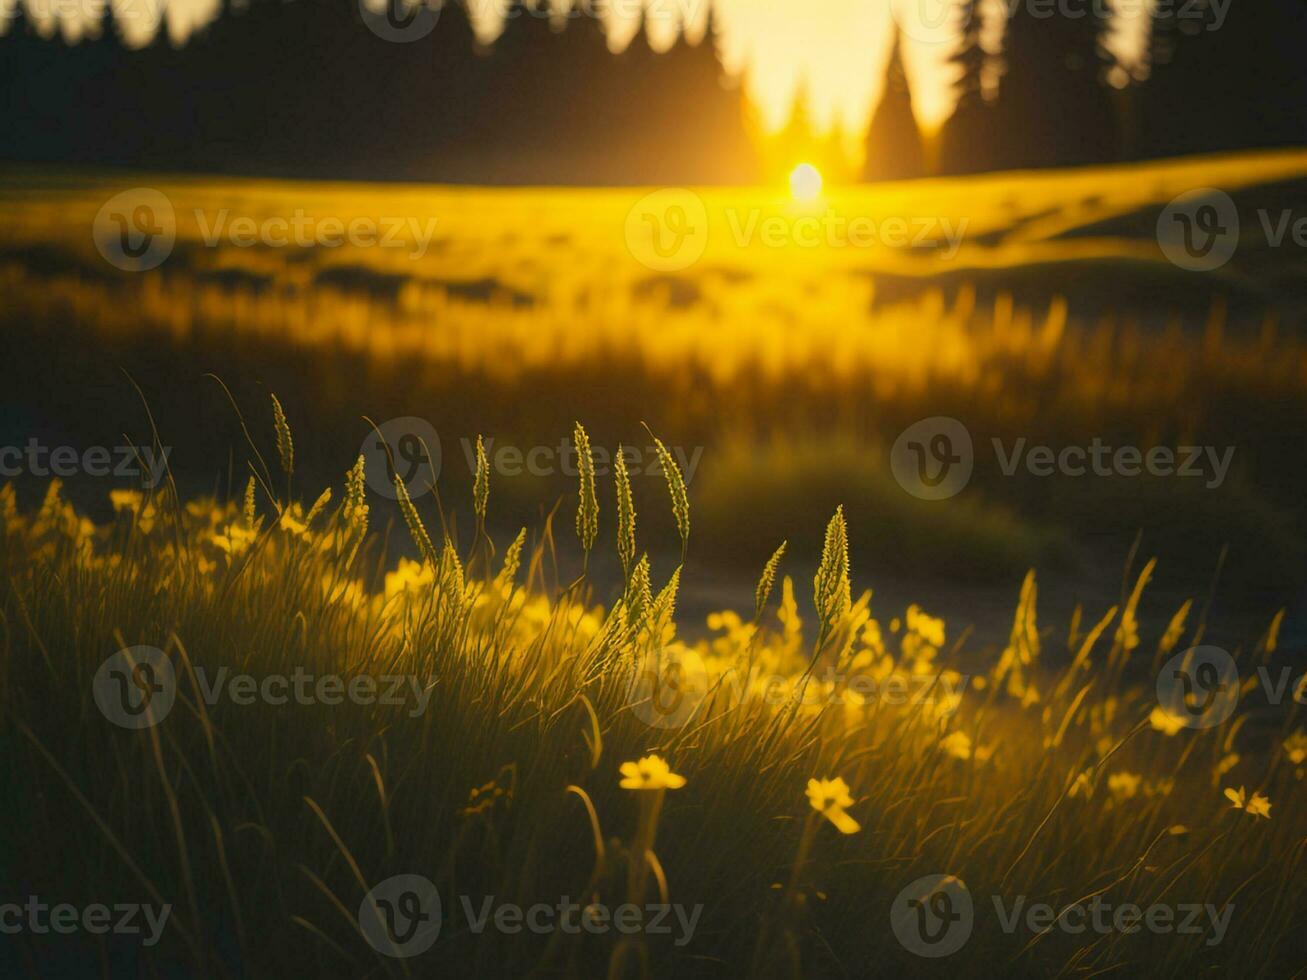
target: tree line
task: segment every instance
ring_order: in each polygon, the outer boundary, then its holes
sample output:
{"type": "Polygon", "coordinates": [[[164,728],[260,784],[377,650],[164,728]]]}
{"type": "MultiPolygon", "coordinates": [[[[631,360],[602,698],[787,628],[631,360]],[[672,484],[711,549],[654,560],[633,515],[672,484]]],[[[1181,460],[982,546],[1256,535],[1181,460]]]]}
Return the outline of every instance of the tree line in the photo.
{"type": "MultiPolygon", "coordinates": [[[[779,136],[762,136],[737,79],[723,70],[713,15],[697,44],[683,36],[666,52],[653,51],[642,28],[622,53],[612,53],[600,19],[586,0],[565,20],[552,19],[520,0],[509,10],[503,34],[490,46],[479,45],[461,1],[446,0],[429,32],[409,44],[388,40],[366,25],[355,0],[228,0],[220,16],[181,46],[169,44],[162,31],[144,48],[125,46],[106,6],[98,29],[76,46],[38,36],[19,9],[0,45],[0,83],[4,90],[3,156],[11,160],[307,177],[523,183],[746,183],[760,180],[777,157],[824,152],[809,128],[801,98],[789,125],[779,136]]],[[[1200,0],[1155,5],[1145,68],[1133,76],[1107,52],[1107,4],[1085,2],[1082,16],[1049,15],[1039,3],[1008,1],[1000,51],[982,45],[980,0],[957,0],[962,30],[953,58],[956,106],[938,134],[921,133],[898,37],[890,47],[880,101],[870,120],[862,176],[868,180],[1089,164],[1255,147],[1307,144],[1307,5],[1294,0],[1229,0],[1228,9],[1200,0]]]]}

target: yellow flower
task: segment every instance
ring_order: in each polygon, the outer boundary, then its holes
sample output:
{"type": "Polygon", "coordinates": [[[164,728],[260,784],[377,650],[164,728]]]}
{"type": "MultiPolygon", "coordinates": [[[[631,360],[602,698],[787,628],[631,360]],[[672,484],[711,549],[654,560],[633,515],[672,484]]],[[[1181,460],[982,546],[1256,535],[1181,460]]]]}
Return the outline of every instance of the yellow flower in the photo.
{"type": "Polygon", "coordinates": [[[958,759],[965,760],[970,758],[972,754],[972,741],[966,733],[959,731],[954,731],[942,740],[940,744],[945,753],[958,759]]]}
{"type": "Polygon", "coordinates": [[[1299,729],[1283,742],[1283,746],[1291,762],[1295,765],[1299,765],[1307,760],[1307,733],[1299,729]]]}
{"type": "Polygon", "coordinates": [[[387,600],[406,592],[420,593],[431,588],[435,579],[434,572],[429,565],[401,557],[395,571],[386,573],[384,579],[384,591],[387,600]]]}
{"type": "Polygon", "coordinates": [[[108,492],[112,506],[115,511],[123,511],[134,512],[139,509],[144,498],[140,491],[126,489],[113,489],[108,492]]]}
{"type": "Polygon", "coordinates": [[[1152,728],[1162,732],[1169,736],[1175,736],[1185,725],[1184,719],[1168,711],[1159,705],[1153,709],[1149,716],[1149,722],[1152,728]]]}
{"type": "Polygon", "coordinates": [[[657,755],[642,757],[638,762],[625,762],[620,767],[622,778],[619,786],[624,789],[641,791],[648,790],[680,789],[686,784],[685,778],[672,772],[667,762],[657,755]]]}
{"type": "Polygon", "coordinates": [[[284,531],[292,535],[307,539],[311,536],[308,533],[308,522],[305,518],[301,506],[296,503],[283,510],[279,522],[279,527],[284,531]]]}
{"type": "Polygon", "coordinates": [[[1255,792],[1249,801],[1245,789],[1242,785],[1237,791],[1230,788],[1223,789],[1225,797],[1230,800],[1234,809],[1241,809],[1251,815],[1269,819],[1271,803],[1267,797],[1255,792]]]}
{"type": "Polygon", "coordinates": [[[208,536],[209,542],[228,555],[233,556],[243,553],[257,537],[257,530],[237,522],[232,522],[223,533],[213,533],[208,536]]]}
{"type": "Polygon", "coordinates": [[[1126,800],[1131,799],[1137,795],[1141,781],[1141,775],[1124,772],[1118,772],[1109,776],[1108,787],[1113,797],[1126,800]]]}
{"type": "Polygon", "coordinates": [[[853,804],[848,785],[841,777],[829,780],[810,779],[807,784],[806,793],[812,808],[826,817],[841,833],[850,834],[858,832],[861,828],[857,821],[848,815],[845,808],[853,804]]]}
{"type": "Polygon", "coordinates": [[[137,529],[141,534],[148,535],[153,528],[157,513],[153,502],[147,501],[140,491],[124,489],[113,489],[109,493],[111,503],[115,512],[124,512],[130,515],[135,515],[137,523],[137,529]]]}

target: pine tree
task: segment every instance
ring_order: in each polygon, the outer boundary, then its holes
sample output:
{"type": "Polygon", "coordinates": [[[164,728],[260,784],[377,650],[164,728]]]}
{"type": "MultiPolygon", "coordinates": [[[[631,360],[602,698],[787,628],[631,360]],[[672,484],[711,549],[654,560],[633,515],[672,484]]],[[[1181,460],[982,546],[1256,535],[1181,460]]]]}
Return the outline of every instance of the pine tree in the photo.
{"type": "Polygon", "coordinates": [[[994,113],[986,86],[986,72],[996,69],[992,59],[981,43],[982,22],[980,14],[980,0],[962,0],[959,9],[961,28],[958,46],[949,61],[959,73],[953,87],[955,102],[953,110],[941,129],[939,140],[939,172],[947,174],[969,174],[993,169],[996,158],[994,144],[994,113]]]}
{"type": "Polygon", "coordinates": [[[1004,72],[995,109],[997,163],[1006,168],[1069,166],[1106,162],[1118,158],[1120,141],[1112,100],[1103,77],[1110,62],[1104,44],[1110,20],[1104,4],[1087,4],[1073,17],[1062,11],[1019,4],[1011,8],[1003,45],[1004,72]]]}
{"type": "Polygon", "coordinates": [[[902,37],[896,31],[891,47],[886,69],[882,98],[873,116],[867,135],[863,180],[871,181],[908,179],[923,176],[925,172],[923,148],[920,131],[913,108],[910,88],[902,60],[902,37]]]}

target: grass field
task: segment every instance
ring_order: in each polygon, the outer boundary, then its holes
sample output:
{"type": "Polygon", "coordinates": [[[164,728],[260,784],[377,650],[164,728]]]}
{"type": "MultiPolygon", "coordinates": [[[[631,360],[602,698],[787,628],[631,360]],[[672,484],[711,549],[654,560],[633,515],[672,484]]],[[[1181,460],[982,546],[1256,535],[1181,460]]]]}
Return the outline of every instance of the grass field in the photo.
{"type": "MultiPolygon", "coordinates": [[[[25,368],[9,387],[11,442],[40,427],[46,440],[101,445],[144,433],[145,417],[124,370],[143,388],[188,493],[226,485],[236,424],[212,371],[246,402],[278,389],[299,416],[302,470],[324,481],[349,463],[343,443],[365,441],[369,419],[421,416],[441,435],[444,463],[469,476],[467,450],[476,433],[521,450],[556,444],[575,418],[591,419],[596,444],[611,453],[647,421],[698,464],[689,474],[708,560],[741,587],[778,537],[819,539],[825,517],[841,502],[852,518],[854,555],[878,575],[1013,588],[1032,564],[1076,587],[1110,578],[1105,596],[1117,591],[1123,560],[1138,534],[1176,594],[1209,588],[1224,548],[1223,595],[1258,609],[1293,600],[1302,584],[1301,476],[1293,444],[1307,386],[1299,247],[1268,244],[1256,218],[1302,202],[1307,155],[1279,153],[1087,171],[837,190],[806,206],[761,189],[696,191],[708,230],[702,256],[681,268],[655,268],[639,222],[627,227],[644,190],[512,190],[12,173],[0,184],[6,217],[0,243],[0,272],[8,297],[4,335],[25,368]],[[990,443],[1181,445],[1236,447],[1229,477],[1216,489],[1177,479],[1034,480],[1001,472],[993,453],[978,453],[972,483],[954,500],[925,505],[900,490],[885,466],[890,445],[909,424],[932,415],[961,419],[980,448],[990,443]],[[1231,263],[1208,275],[1177,268],[1158,249],[1156,223],[1165,201],[1198,185],[1227,189],[1243,214],[1242,241],[1231,263]],[[89,231],[109,195],[137,185],[159,189],[175,210],[176,244],[157,270],[126,273],[103,260],[89,231]],[[329,222],[370,221],[397,246],[238,244],[240,229],[304,215],[311,239],[329,222]],[[824,223],[816,244],[802,242],[801,218],[864,222],[862,239],[824,223]]],[[[557,471],[505,480],[501,531],[512,531],[571,486],[557,471]]],[[[450,510],[466,515],[467,497],[451,497],[450,510]]]]}
{"type": "MultiPolygon", "coordinates": [[[[1304,575],[1301,420],[1307,417],[1302,248],[1269,241],[1258,218],[1307,206],[1307,153],[1273,154],[840,190],[805,205],[763,190],[553,190],[309,184],[151,175],[11,172],[0,178],[0,269],[7,376],[0,447],[95,447],[130,447],[166,463],[157,482],[19,467],[0,487],[0,714],[6,820],[0,871],[19,901],[143,904],[143,934],[0,932],[0,976],[741,976],[992,975],[1296,976],[1307,966],[1303,951],[1304,575]],[[1156,231],[1169,200],[1200,186],[1227,191],[1242,218],[1237,250],[1219,271],[1199,274],[1167,261],[1156,231]],[[1084,448],[1096,442],[1140,451],[1198,447],[1203,479],[1009,468],[1012,447],[1084,448]],[[167,198],[176,236],[157,268],[106,260],[102,209],[113,195],[144,186],[167,198]],[[938,416],[961,424],[975,449],[969,479],[955,496],[928,500],[895,463],[916,422],[938,416]],[[392,245],[328,242],[353,222],[396,234],[392,245]],[[512,910],[537,907],[577,927],[530,928],[512,910]],[[312,242],[280,241],[300,217],[312,242]],[[672,204],[647,221],[649,192],[672,204]]],[[[0,924],[35,913],[0,903],[0,924]]]]}
{"type": "MultiPolygon", "coordinates": [[[[813,579],[782,552],[761,574],[754,608],[716,613],[703,640],[678,639],[674,611],[681,571],[654,581],[640,552],[651,544],[624,480],[598,482],[583,462],[577,515],[560,515],[558,532],[592,547],[598,523],[615,524],[626,584],[603,606],[590,579],[558,580],[547,526],[499,551],[480,532],[460,551],[438,532],[438,514],[400,498],[421,562],[385,560],[369,532],[362,458],[334,494],[309,508],[272,489],[292,479],[294,438],[280,418],[240,505],[118,492],[111,524],[86,522],[52,485],[37,512],[20,513],[11,487],[3,495],[5,796],[23,819],[9,824],[6,880],[77,905],[109,897],[171,911],[148,950],[129,938],[31,936],[4,948],[6,975],[373,976],[453,972],[489,976],[855,976],[883,970],[932,976],[940,961],[915,955],[965,921],[950,974],[1289,975],[1301,967],[1304,733],[1299,702],[1262,685],[1258,669],[1302,687],[1279,643],[1279,615],[1236,650],[1216,704],[1169,698],[1158,685],[1204,639],[1208,609],[1187,603],[1162,624],[1137,619],[1154,565],[1143,566],[1125,602],[1050,631],[1041,624],[1035,575],[1022,587],[1006,646],[984,653],[923,608],[887,609],[851,589],[844,514],[832,517],[813,579]],[[678,931],[548,930],[474,929],[459,908],[483,908],[484,904],[676,907],[678,931]],[[387,944],[369,941],[369,917],[394,876],[419,874],[443,895],[443,929],[427,959],[398,958],[415,932],[393,929],[387,944]],[[252,692],[297,672],[340,682],[279,703],[252,692]],[[1133,905],[1171,926],[1113,928],[1115,909],[1133,905]],[[105,678],[147,663],[150,695],[105,678]],[[945,911],[913,940],[913,898],[945,911]],[[1108,925],[1063,930],[1054,923],[1083,924],[1096,901],[1108,925]],[[652,755],[671,766],[638,774],[625,765],[652,755]],[[403,697],[381,703],[389,677],[404,678],[403,697]],[[1024,918],[1021,909],[1045,902],[1050,921],[1024,918]],[[340,696],[371,677],[373,697],[340,696]]],[[[665,481],[683,555],[696,544],[678,469],[668,462],[665,481]]],[[[488,464],[475,477],[478,523],[496,499],[488,464]]]]}

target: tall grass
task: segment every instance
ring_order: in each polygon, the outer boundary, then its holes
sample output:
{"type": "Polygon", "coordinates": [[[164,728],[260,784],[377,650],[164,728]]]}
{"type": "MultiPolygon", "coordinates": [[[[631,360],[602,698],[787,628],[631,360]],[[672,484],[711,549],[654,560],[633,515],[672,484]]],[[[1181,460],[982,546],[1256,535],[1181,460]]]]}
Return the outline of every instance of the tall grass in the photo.
{"type": "MultiPolygon", "coordinates": [[[[14,892],[76,902],[166,901],[175,907],[161,944],[147,951],[123,937],[17,935],[0,956],[6,975],[309,976],[846,976],[935,973],[941,964],[905,951],[890,928],[890,905],[909,883],[932,872],[960,877],[976,901],[976,927],[964,951],[944,962],[950,974],[1288,975],[1301,966],[1304,770],[1298,704],[1268,705],[1251,684],[1257,666],[1279,667],[1278,620],[1234,655],[1246,682],[1240,709],[1214,729],[1177,729],[1159,712],[1153,685],[1162,659],[1203,639],[1207,614],[1187,605],[1154,637],[1135,615],[1148,570],[1118,608],[1082,610],[1068,627],[1040,626],[1034,574],[1023,588],[1005,649],[973,649],[920,607],[873,611],[870,592],[853,589],[843,514],[831,519],[815,580],[789,565],[784,545],[763,570],[753,613],[714,612],[702,641],[677,637],[676,585],[695,570],[688,511],[674,466],[667,474],[684,563],[663,583],[622,544],[630,572],[611,595],[588,579],[558,581],[550,521],[496,555],[479,539],[461,548],[436,514],[400,497],[422,560],[392,562],[368,522],[360,464],[349,471],[340,503],[301,508],[257,461],[245,504],[118,492],[114,522],[97,527],[79,515],[53,482],[39,510],[21,513],[11,487],[0,491],[5,765],[5,877],[14,892]],[[457,915],[457,895],[522,903],[653,901],[705,906],[688,945],[660,936],[471,933],[457,915]],[[1200,935],[1002,931],[990,897],[1064,906],[1096,896],[1118,903],[1234,903],[1231,925],[1219,945],[1200,935]],[[429,702],[398,705],[205,701],[200,680],[226,668],[235,673],[413,677],[429,702]],[[371,886],[401,872],[427,875],[445,896],[445,930],[422,960],[388,959],[363,941],[355,912],[371,886]],[[134,644],[162,648],[178,675],[176,705],[157,726],[133,732],[108,723],[92,699],[92,680],[106,656],[134,644]],[[623,765],[656,753],[687,783],[656,795],[622,789],[623,765]],[[1270,819],[1233,807],[1222,790],[1244,787],[1271,800],[1270,819]],[[688,698],[665,712],[650,687],[675,675],[688,698]],[[824,815],[817,797],[839,789],[812,779],[845,779],[850,799],[824,815]],[[812,581],[820,622],[801,622],[802,582],[812,581]]],[[[617,512],[627,542],[638,525],[622,485],[594,485],[592,470],[582,484],[576,530],[592,544],[594,523],[617,512]]],[[[278,405],[275,439],[288,483],[293,471],[291,431],[278,405]]],[[[476,492],[493,509],[494,479],[476,492]]]]}

